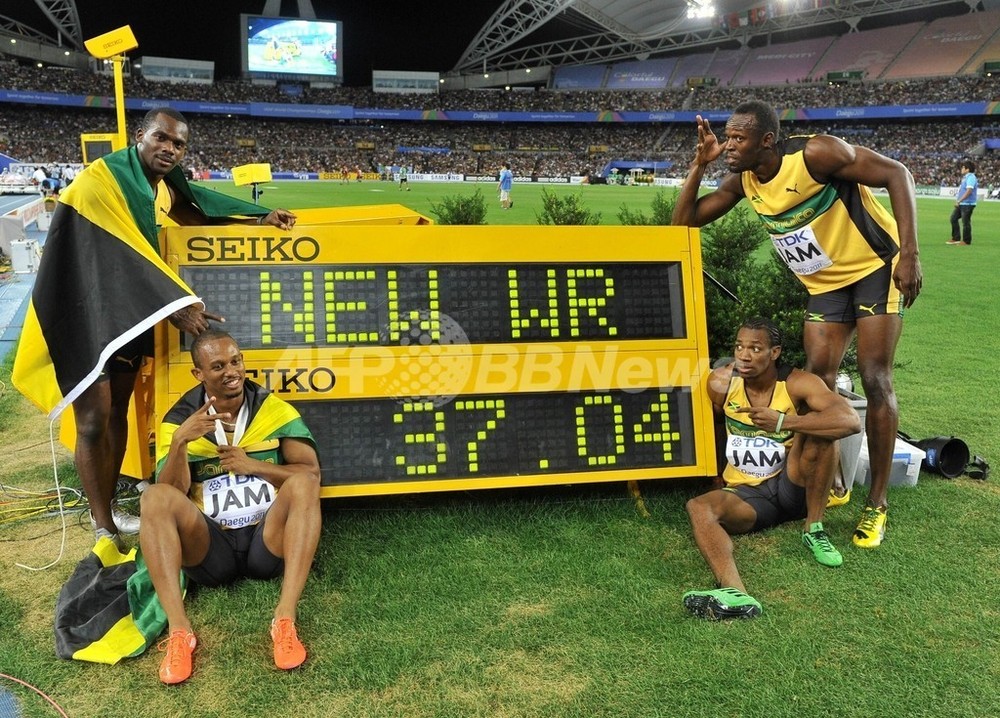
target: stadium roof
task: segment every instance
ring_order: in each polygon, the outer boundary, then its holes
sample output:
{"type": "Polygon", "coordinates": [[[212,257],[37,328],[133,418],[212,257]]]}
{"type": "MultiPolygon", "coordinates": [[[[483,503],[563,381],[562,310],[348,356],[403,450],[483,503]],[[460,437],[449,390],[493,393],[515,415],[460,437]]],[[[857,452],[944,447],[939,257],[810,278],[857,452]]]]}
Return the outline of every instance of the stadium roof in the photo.
{"type": "Polygon", "coordinates": [[[78,51],[83,51],[84,47],[80,19],[75,0],[35,0],[36,4],[52,25],[55,35],[49,35],[17,20],[0,14],[0,29],[11,35],[18,35],[48,44],[57,46],[61,46],[64,42],[78,51]]]}
{"type": "Polygon", "coordinates": [[[781,35],[783,40],[798,39],[808,32],[829,34],[860,29],[858,25],[870,18],[883,18],[883,24],[903,15],[910,21],[976,10],[979,0],[817,0],[716,0],[714,17],[689,18],[687,13],[713,0],[505,0],[480,30],[451,71],[455,75],[550,66],[602,63],[667,55],[672,52],[700,48],[749,46],[757,37],[769,42],[772,35],[781,35]],[[777,8],[782,14],[769,15],[777,8]]]}
{"type": "MultiPolygon", "coordinates": [[[[504,0],[478,31],[447,74],[455,78],[480,74],[650,58],[714,48],[731,49],[840,33],[969,12],[1000,5],[1000,0],[714,0],[715,14],[711,17],[689,18],[688,13],[713,0],[504,0]]],[[[83,34],[76,0],[23,0],[0,4],[0,36],[30,40],[16,51],[24,57],[52,63],[86,67],[87,55],[83,47],[83,34]],[[36,28],[1,13],[34,3],[33,16],[46,18],[33,23],[36,28]],[[35,29],[44,23],[46,30],[35,29]]],[[[442,14],[461,12],[462,0],[437,4],[442,14]]]]}

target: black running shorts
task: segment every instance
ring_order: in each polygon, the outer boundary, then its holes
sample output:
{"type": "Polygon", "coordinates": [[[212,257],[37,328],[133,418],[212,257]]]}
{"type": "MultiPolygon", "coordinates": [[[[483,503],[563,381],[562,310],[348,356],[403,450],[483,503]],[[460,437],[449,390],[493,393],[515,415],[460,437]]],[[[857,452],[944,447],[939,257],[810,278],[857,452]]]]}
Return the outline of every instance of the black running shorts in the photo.
{"type": "Polygon", "coordinates": [[[734,493],[749,504],[756,511],[756,519],[751,531],[758,531],[790,521],[803,519],[807,515],[805,488],[792,483],[787,475],[787,468],[783,468],[778,475],[754,486],[748,485],[727,486],[723,490],[734,493]]]}
{"type": "Polygon", "coordinates": [[[263,539],[264,521],[252,526],[234,529],[223,529],[205,516],[210,536],[210,547],[205,557],[199,565],[183,569],[190,579],[202,585],[212,587],[230,583],[242,577],[264,580],[274,578],[282,574],[284,565],[282,559],[275,556],[267,549],[263,539]]]}
{"type": "Polygon", "coordinates": [[[869,316],[888,314],[903,315],[903,298],[892,280],[893,264],[886,265],[855,283],[839,289],[809,297],[806,310],[806,321],[811,322],[855,323],[859,319],[869,316]]]}
{"type": "Polygon", "coordinates": [[[154,336],[153,329],[149,329],[117,350],[115,354],[107,361],[100,376],[106,378],[109,373],[133,373],[138,371],[142,363],[143,358],[147,356],[153,356],[154,350],[154,336]]]}

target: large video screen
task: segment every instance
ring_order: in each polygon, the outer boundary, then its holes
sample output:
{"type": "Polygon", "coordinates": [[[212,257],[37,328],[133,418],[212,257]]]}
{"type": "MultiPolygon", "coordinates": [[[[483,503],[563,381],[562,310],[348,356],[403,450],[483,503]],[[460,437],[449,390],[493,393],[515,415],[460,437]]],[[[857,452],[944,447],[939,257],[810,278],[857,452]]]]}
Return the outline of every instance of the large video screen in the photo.
{"type": "Polygon", "coordinates": [[[256,16],[241,14],[242,34],[243,71],[251,76],[276,78],[340,80],[343,76],[342,23],[335,21],[256,16]]]}

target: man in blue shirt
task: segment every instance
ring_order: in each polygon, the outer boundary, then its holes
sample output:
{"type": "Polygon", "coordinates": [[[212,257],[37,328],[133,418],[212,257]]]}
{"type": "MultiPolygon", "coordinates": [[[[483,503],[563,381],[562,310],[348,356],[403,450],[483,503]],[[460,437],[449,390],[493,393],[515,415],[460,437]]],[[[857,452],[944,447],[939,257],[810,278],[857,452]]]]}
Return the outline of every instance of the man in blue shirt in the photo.
{"type": "Polygon", "coordinates": [[[953,245],[971,245],[972,237],[971,217],[977,203],[978,181],[975,175],[975,164],[970,160],[965,160],[961,166],[961,171],[965,173],[956,193],[956,204],[950,218],[951,226],[951,238],[946,244],[953,245]],[[959,222],[961,218],[961,236],[959,232],[959,222]]]}
{"type": "Polygon", "coordinates": [[[502,209],[508,209],[512,206],[512,202],[510,198],[510,192],[512,188],[513,180],[513,176],[510,167],[508,163],[504,163],[499,174],[498,190],[502,209]]]}

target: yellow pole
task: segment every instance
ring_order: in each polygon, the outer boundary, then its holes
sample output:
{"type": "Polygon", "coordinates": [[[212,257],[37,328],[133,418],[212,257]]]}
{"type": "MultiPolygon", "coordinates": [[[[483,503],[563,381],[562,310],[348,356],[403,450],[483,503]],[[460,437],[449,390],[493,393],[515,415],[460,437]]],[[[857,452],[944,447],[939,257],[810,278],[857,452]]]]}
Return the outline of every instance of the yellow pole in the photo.
{"type": "Polygon", "coordinates": [[[111,60],[113,64],[114,74],[115,98],[117,117],[117,126],[119,143],[118,147],[123,148],[127,146],[127,137],[125,115],[125,107],[123,81],[123,67],[125,56],[120,54],[112,57],[111,60]]]}
{"type": "Polygon", "coordinates": [[[125,53],[139,47],[130,27],[126,25],[84,42],[87,51],[98,60],[109,60],[113,62],[119,145],[117,149],[124,148],[127,144],[125,120],[125,109],[122,70],[125,59],[125,53]]]}

